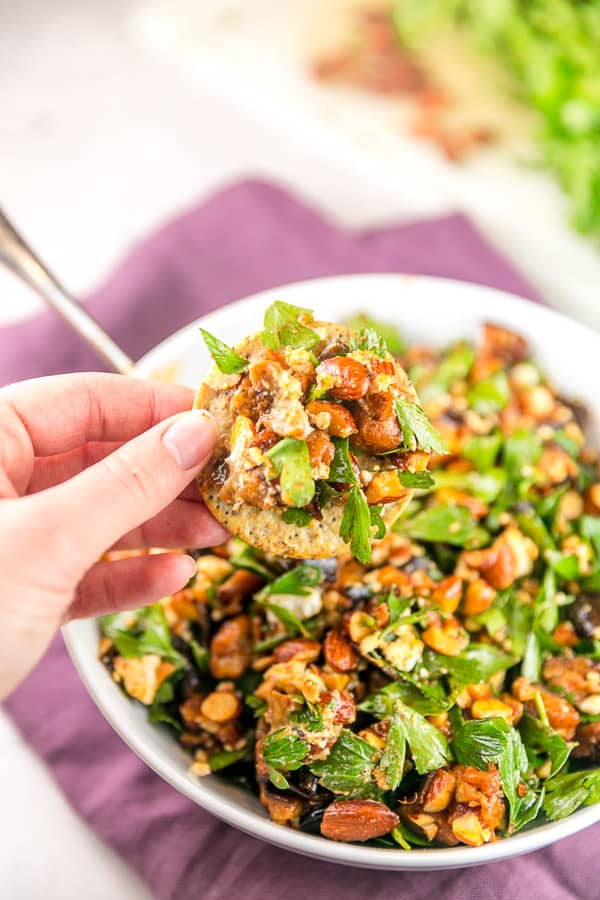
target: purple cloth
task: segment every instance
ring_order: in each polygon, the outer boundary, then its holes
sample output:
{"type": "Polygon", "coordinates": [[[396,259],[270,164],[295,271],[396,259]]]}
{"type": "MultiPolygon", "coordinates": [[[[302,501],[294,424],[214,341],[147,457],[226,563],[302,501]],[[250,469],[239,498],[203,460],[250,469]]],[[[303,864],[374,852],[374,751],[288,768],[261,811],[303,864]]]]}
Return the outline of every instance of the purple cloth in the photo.
{"type": "MultiPolygon", "coordinates": [[[[270,846],[226,826],[176,792],[149,769],[122,743],[90,700],[58,637],[36,669],[8,700],[6,707],[28,741],[45,760],[71,804],[88,824],[141,874],[157,898],[220,900],[237,895],[252,900],[275,897],[324,899],[333,895],[352,898],[477,898],[511,900],[527,896],[555,900],[597,897],[600,878],[600,858],[595,849],[598,827],[540,852],[508,862],[467,870],[437,873],[379,873],[312,861],[270,846]]],[[[239,297],[275,285],[304,278],[350,272],[391,271],[443,275],[487,284],[533,298],[533,293],[461,215],[354,235],[340,230],[279,189],[260,182],[246,182],[223,191],[170,224],[137,248],[87,305],[130,355],[137,358],[162,338],[200,314],[239,297]]],[[[54,314],[48,313],[33,321],[0,331],[0,383],[50,373],[99,367],[95,358],[54,314]]]]}

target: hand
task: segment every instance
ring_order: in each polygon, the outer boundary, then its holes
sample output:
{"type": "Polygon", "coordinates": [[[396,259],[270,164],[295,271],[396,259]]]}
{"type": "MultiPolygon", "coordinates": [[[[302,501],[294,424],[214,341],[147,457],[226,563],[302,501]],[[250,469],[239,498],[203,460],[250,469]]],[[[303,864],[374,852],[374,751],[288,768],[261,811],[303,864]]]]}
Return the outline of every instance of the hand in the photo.
{"type": "Polygon", "coordinates": [[[0,696],[5,696],[38,660],[58,627],[69,619],[140,607],[182,588],[196,569],[193,560],[184,554],[166,553],[126,558],[116,561],[98,561],[108,549],[205,547],[222,542],[228,536],[200,500],[193,478],[212,453],[217,434],[213,420],[204,411],[190,411],[194,392],[184,387],[110,375],[80,374],[37,379],[0,389],[0,696]]]}

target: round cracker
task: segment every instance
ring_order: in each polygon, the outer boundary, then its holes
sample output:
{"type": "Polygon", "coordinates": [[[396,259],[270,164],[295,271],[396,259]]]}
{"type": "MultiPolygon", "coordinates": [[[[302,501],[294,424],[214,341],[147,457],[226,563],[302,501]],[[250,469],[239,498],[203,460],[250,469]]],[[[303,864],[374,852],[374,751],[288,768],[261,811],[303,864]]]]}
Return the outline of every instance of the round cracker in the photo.
{"type": "MultiPolygon", "coordinates": [[[[205,381],[201,384],[193,407],[205,409],[211,413],[217,423],[220,436],[211,460],[200,474],[198,480],[200,492],[206,504],[216,519],[233,535],[263,552],[290,559],[314,559],[335,556],[346,550],[347,546],[338,534],[346,505],[343,500],[334,500],[323,510],[321,520],[312,519],[306,526],[285,523],[282,518],[284,506],[264,510],[243,503],[237,508],[223,501],[218,494],[211,477],[215,465],[229,449],[229,439],[236,415],[231,406],[229,393],[225,388],[231,376],[222,375],[214,365],[206,379],[223,385],[222,389],[216,390],[205,381]]],[[[356,332],[352,329],[339,324],[316,322],[309,326],[317,331],[325,343],[337,341],[347,342],[356,332]]],[[[267,352],[257,333],[242,340],[234,349],[241,356],[255,360],[267,352]]],[[[412,492],[408,492],[405,499],[385,504],[381,517],[389,528],[412,497],[412,492]]],[[[414,391],[399,364],[397,368],[405,391],[414,397],[414,391]]]]}

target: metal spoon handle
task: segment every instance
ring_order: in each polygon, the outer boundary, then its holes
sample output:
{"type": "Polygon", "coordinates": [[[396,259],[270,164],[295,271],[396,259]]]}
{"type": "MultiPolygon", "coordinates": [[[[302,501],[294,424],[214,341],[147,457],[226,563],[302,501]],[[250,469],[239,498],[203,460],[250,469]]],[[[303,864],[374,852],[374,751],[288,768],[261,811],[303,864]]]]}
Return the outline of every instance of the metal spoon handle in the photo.
{"type": "Polygon", "coordinates": [[[97,353],[112,370],[122,374],[132,374],[135,364],[102,328],[90,314],[65,290],[24,240],[0,209],[0,261],[19,278],[28,285],[49,305],[54,308],[97,353]]]}

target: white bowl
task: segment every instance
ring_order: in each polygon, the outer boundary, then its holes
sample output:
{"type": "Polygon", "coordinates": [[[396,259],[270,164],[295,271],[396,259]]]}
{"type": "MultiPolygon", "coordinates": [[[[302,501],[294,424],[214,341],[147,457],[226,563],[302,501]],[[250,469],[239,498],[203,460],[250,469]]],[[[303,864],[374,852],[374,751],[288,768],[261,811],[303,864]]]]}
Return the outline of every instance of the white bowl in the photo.
{"type": "MultiPolygon", "coordinates": [[[[318,318],[337,321],[358,310],[395,323],[410,341],[442,345],[461,337],[476,338],[482,321],[490,320],[521,332],[530,342],[534,354],[563,394],[586,402],[593,416],[589,436],[597,444],[600,439],[600,337],[586,327],[541,306],[486,287],[443,279],[382,274],[345,276],[312,280],[266,291],[220,309],[191,324],[157,346],[139,362],[138,373],[144,376],[166,375],[195,388],[209,365],[209,358],[197,331],[200,324],[231,344],[259,327],[265,307],[276,298],[314,309],[318,318]]],[[[167,733],[147,722],[145,708],[125,698],[97,658],[98,629],[94,619],[72,622],[63,630],[70,654],[87,688],[103,714],[132,750],[173,787],[224,821],[276,845],[318,859],[377,869],[418,870],[464,867],[500,860],[538,849],[570,835],[600,820],[600,804],[581,810],[566,819],[536,827],[509,838],[479,848],[419,849],[407,851],[337,843],[275,825],[255,798],[215,775],[196,780],[187,773],[189,759],[167,733]]]]}

